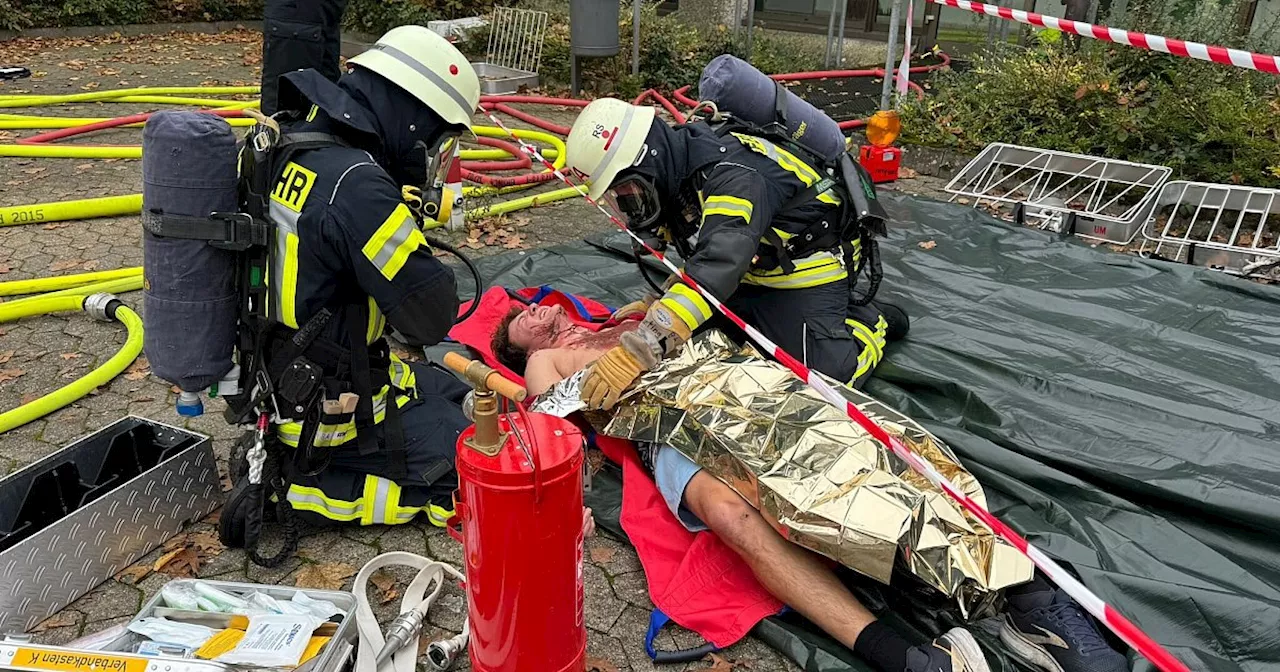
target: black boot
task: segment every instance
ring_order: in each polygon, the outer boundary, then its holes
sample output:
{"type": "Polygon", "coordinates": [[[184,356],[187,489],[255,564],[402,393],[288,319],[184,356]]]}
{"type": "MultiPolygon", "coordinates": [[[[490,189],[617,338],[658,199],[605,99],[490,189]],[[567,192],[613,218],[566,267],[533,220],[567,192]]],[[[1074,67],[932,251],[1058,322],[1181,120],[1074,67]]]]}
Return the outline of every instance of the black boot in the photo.
{"type": "Polygon", "coordinates": [[[885,339],[889,342],[900,340],[906,336],[910,327],[910,321],[906,312],[897,305],[875,300],[870,303],[884,315],[887,326],[885,339]]]}

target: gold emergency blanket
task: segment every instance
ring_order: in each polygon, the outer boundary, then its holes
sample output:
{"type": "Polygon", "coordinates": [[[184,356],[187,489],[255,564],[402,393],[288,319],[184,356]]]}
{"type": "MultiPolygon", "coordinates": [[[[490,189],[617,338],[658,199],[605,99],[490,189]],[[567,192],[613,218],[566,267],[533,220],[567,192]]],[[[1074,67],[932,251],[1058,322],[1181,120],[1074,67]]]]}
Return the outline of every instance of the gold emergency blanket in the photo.
{"type": "MultiPolygon", "coordinates": [[[[670,445],[728,484],[759,510],[789,540],[887,584],[899,550],[907,570],[946,595],[954,597],[966,616],[982,615],[995,599],[995,590],[1031,579],[1032,563],[946,496],[781,365],[766,359],[750,348],[740,348],[720,332],[712,331],[696,336],[679,354],[643,377],[609,418],[602,414],[592,419],[604,435],[670,445]]],[[[861,392],[838,387],[864,414],[904,441],[976,501],[985,505],[985,496],[975,477],[962,468],[949,448],[910,419],[861,392]]]]}

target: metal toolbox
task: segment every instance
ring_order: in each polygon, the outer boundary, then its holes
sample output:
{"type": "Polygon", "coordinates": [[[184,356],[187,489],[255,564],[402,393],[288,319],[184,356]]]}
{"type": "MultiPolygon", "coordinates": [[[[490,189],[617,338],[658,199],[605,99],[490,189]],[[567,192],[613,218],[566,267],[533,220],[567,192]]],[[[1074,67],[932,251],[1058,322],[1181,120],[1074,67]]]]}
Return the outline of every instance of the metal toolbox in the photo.
{"type": "Polygon", "coordinates": [[[44,458],[0,480],[0,574],[6,585],[0,592],[0,633],[27,631],[215,509],[223,498],[210,437],[131,415],[75,441],[44,458]]]}

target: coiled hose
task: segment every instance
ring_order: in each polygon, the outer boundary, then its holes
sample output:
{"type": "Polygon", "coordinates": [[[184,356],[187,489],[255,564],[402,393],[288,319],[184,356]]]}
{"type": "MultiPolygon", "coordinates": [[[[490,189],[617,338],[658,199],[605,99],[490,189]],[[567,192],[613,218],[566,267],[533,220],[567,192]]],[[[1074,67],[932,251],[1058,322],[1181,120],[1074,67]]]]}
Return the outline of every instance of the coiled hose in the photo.
{"type": "Polygon", "coordinates": [[[0,414],[0,434],[21,426],[66,406],[83,397],[98,387],[108,383],[127,368],[143,350],[143,324],[140,317],[111,294],[100,293],[88,296],[72,295],[53,297],[38,297],[28,301],[19,301],[0,304],[0,323],[34,315],[77,310],[83,310],[98,319],[106,321],[116,320],[127,328],[127,341],[112,357],[92,371],[69,384],[28,403],[0,414]]]}

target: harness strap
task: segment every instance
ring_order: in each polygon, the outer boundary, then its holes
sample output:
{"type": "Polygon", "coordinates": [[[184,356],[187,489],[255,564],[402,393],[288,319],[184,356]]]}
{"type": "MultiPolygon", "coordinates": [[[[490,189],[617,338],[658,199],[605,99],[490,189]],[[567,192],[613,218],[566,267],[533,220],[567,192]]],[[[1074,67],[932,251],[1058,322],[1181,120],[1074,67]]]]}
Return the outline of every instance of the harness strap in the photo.
{"type": "MultiPolygon", "coordinates": [[[[367,324],[367,303],[352,303],[347,306],[347,323],[348,337],[352,353],[351,362],[351,378],[354,389],[359,396],[355,413],[358,451],[361,456],[368,456],[377,452],[379,447],[376,435],[372,430],[375,426],[373,406],[373,397],[374,391],[368,356],[362,356],[358,349],[365,345],[367,324]]],[[[395,399],[389,398],[389,402],[394,405],[395,399]]]]}

